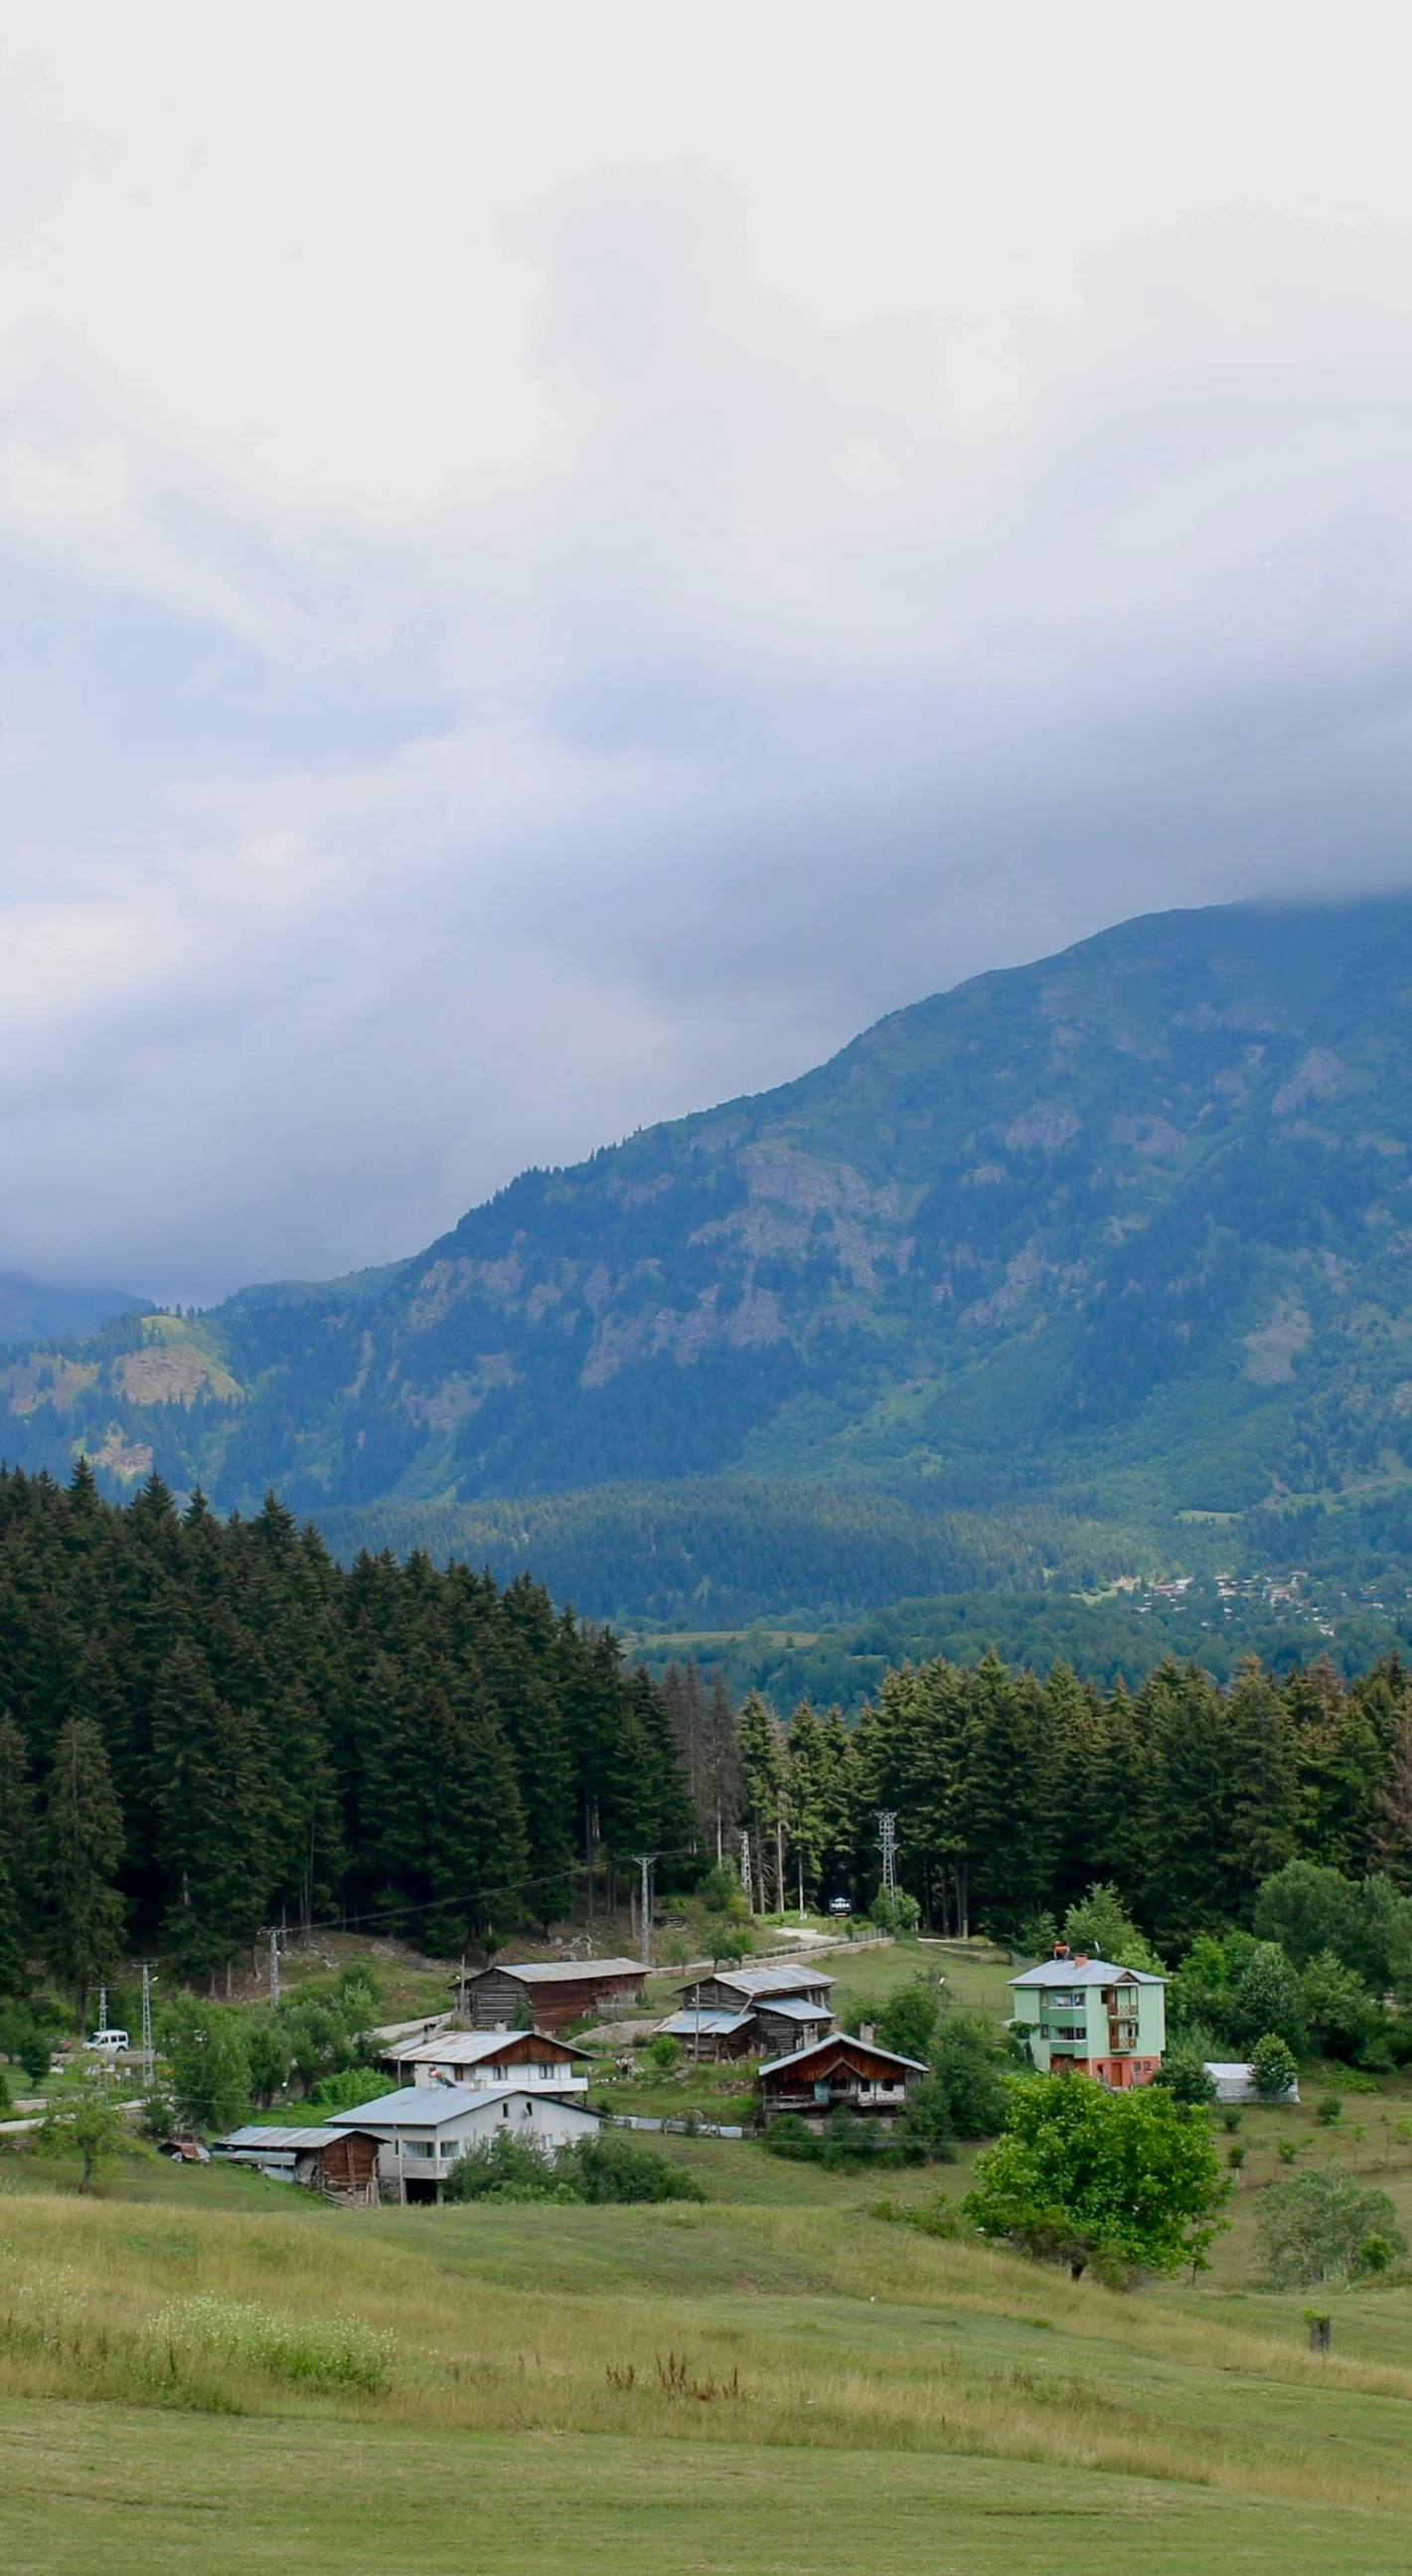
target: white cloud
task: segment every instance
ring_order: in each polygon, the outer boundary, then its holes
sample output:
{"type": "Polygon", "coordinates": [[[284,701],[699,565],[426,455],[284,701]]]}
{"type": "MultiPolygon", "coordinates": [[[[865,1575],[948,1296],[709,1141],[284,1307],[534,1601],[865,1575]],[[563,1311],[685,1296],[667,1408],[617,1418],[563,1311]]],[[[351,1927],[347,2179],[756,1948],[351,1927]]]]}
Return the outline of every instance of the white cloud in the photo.
{"type": "Polygon", "coordinates": [[[12,1259],[185,1296],[282,1270],[327,1270],[411,1248],[526,1159],[572,1156],[626,1126],[796,1071],[886,1006],[1154,905],[1405,874],[1412,563],[1412,169],[1402,141],[1401,12],[1193,8],[1167,24],[1127,8],[625,6],[248,7],[237,16],[134,4],[8,11],[0,114],[0,666],[0,1174],[12,1259]]]}

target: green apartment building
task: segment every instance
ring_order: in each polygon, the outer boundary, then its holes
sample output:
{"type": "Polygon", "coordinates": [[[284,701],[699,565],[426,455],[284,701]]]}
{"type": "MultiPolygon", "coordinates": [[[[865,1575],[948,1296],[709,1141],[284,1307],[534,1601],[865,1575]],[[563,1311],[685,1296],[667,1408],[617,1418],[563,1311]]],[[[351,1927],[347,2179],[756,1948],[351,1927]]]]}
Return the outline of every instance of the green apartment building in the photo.
{"type": "Polygon", "coordinates": [[[1161,1977],[1059,1949],[1052,1958],[1008,1981],[1015,1998],[1013,2026],[1026,2039],[1033,2063],[1040,2072],[1080,2071],[1116,2090],[1150,2082],[1160,2069],[1165,2042],[1165,1980],[1161,1977]]]}

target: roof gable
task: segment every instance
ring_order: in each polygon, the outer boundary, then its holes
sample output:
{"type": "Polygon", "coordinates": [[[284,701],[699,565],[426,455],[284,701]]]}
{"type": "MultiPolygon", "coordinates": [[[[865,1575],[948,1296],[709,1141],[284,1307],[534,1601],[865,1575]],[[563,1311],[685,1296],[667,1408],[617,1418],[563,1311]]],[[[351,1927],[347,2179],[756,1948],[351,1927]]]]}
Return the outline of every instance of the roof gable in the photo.
{"type": "Polygon", "coordinates": [[[926,2065],[845,2032],[834,2032],[808,2046],[762,2064],[759,2071],[762,2078],[780,2070],[801,2068],[831,2052],[829,2063],[835,2062],[840,2055],[863,2056],[874,2062],[922,2075],[929,2071],[926,2065]]]}

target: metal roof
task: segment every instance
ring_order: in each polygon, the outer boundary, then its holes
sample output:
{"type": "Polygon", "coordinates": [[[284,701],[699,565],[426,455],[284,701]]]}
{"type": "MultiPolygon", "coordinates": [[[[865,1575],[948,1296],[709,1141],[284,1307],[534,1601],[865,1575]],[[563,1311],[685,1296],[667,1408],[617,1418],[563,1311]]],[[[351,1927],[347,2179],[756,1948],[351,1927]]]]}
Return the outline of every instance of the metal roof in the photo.
{"type": "Polygon", "coordinates": [[[564,2058],[579,2057],[590,2059],[591,2053],[551,2034],[500,2030],[487,2032],[449,2032],[411,2047],[389,2049],[383,2053],[400,2063],[429,2062],[476,2064],[504,2055],[511,2046],[528,2039],[538,2039],[564,2058]]]}
{"type": "Polygon", "coordinates": [[[543,2084],[508,2083],[484,2086],[411,2086],[328,2116],[340,2128],[408,2127],[415,2129],[435,2129],[471,2111],[479,2111],[506,2097],[518,2097],[585,2110],[587,2105],[569,2095],[559,2095],[543,2084]]]}
{"type": "Polygon", "coordinates": [[[1008,1981],[1012,1987],[1071,1987],[1112,1984],[1126,1980],[1142,1984],[1166,1985],[1167,1979],[1159,1975],[1120,1966],[1098,1959],[1056,1959],[1043,1962],[1008,1981]]]}
{"type": "Polygon", "coordinates": [[[702,2035],[719,2036],[731,2035],[748,2026],[754,2017],[750,2009],[734,2012],[718,2007],[684,2007],[659,2026],[659,2034],[678,2035],[695,2035],[699,2031],[702,2035]]]}
{"type": "Polygon", "coordinates": [[[831,2011],[826,2003],[813,2002],[792,1996],[775,1997],[768,1995],[756,1996],[756,2005],[775,2015],[802,2022],[814,2021],[831,2011]]]}
{"type": "Polygon", "coordinates": [[[249,2124],[215,2141],[217,2149],[264,2148],[278,2151],[311,2150],[344,2141],[346,2133],[343,2128],[324,2126],[302,2127],[283,2127],[271,2125],[249,2124]]]}
{"type": "Polygon", "coordinates": [[[929,2071],[925,2064],[881,2047],[874,2041],[864,2041],[856,2034],[836,2031],[811,2045],[770,2061],[763,2062],[759,2070],[761,2077],[784,2068],[798,2067],[826,2049],[849,2046],[864,2049],[872,2056],[923,2075],[929,2071]]]}
{"type": "Polygon", "coordinates": [[[797,1995],[802,1988],[829,1988],[836,1980],[822,1972],[799,1965],[773,1963],[755,1968],[720,1968],[689,1980],[677,1990],[683,1993],[693,1992],[698,1985],[711,1982],[730,1987],[754,1999],[772,1994],[797,1995]]]}
{"type": "Polygon", "coordinates": [[[582,1961],[516,1962],[498,1960],[482,1971],[469,1972],[457,1982],[470,1985],[489,1975],[502,1973],[524,1983],[550,1983],[628,1975],[641,1979],[648,1973],[641,1962],[620,1958],[582,1961]]]}

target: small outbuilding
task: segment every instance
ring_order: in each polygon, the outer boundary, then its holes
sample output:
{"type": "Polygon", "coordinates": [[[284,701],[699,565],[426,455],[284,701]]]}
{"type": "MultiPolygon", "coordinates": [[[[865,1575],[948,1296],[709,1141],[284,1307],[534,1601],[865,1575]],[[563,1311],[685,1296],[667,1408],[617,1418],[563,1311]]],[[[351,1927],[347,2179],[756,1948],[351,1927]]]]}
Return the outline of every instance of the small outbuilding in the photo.
{"type": "Polygon", "coordinates": [[[497,1960],[481,1971],[461,1973],[455,1985],[457,2016],[479,2030],[533,2027],[552,2032],[589,2012],[611,2020],[641,2005],[647,1971],[640,1962],[615,1958],[580,1961],[510,1962],[497,1960]]]}
{"type": "Polygon", "coordinates": [[[892,2118],[904,2111],[911,2092],[928,2071],[924,2064],[881,2047],[873,2040],[837,2030],[810,2047],[799,2049],[761,2065],[759,2072],[762,2117],[766,2123],[786,2112],[800,2115],[812,2124],[820,2124],[840,2106],[868,2117],[892,2118]]]}
{"type": "Polygon", "coordinates": [[[374,2136],[358,2129],[331,2125],[283,2126],[249,2124],[212,2143],[214,2160],[244,2164],[274,2179],[286,2180],[347,2206],[376,2206],[378,2202],[379,2143],[374,2136]]]}
{"type": "Polygon", "coordinates": [[[687,2055],[699,2061],[724,2062],[750,2054],[760,2049],[754,2012],[747,2010],[732,2011],[704,2005],[700,2010],[683,2008],[659,2024],[659,2034],[677,2039],[687,2055]]]}
{"type": "Polygon", "coordinates": [[[780,1961],[756,1966],[720,1967],[679,1987],[684,2009],[700,2005],[730,2012],[761,2007],[768,2002],[792,1999],[806,2002],[831,2021],[828,1999],[834,1980],[824,1973],[801,1962],[780,1961]]]}
{"type": "Polygon", "coordinates": [[[1215,2098],[1218,2103],[1235,2104],[1254,2104],[1264,2100],[1298,2105],[1300,2099],[1298,2080],[1294,2080],[1284,2091],[1272,2096],[1261,2096],[1256,2082],[1252,2066],[1246,2062],[1206,2062],[1205,2071],[1215,2084],[1215,2098]]]}

